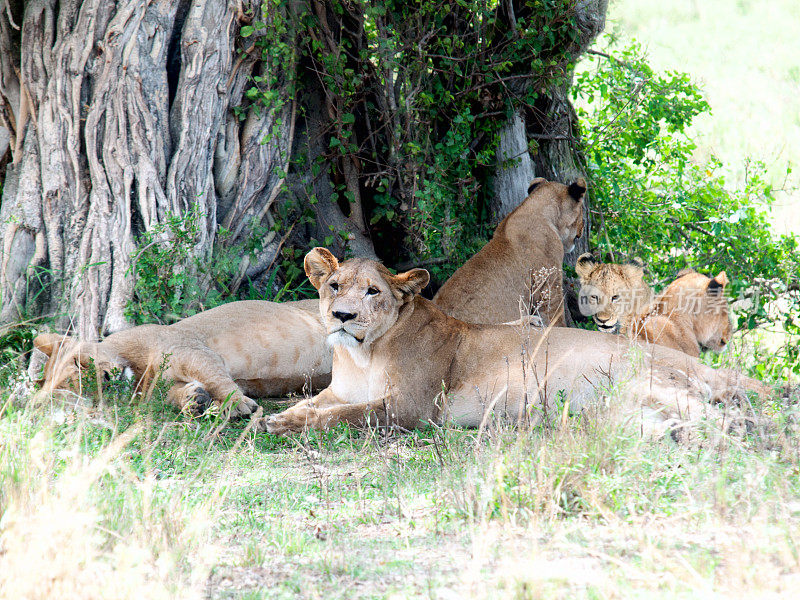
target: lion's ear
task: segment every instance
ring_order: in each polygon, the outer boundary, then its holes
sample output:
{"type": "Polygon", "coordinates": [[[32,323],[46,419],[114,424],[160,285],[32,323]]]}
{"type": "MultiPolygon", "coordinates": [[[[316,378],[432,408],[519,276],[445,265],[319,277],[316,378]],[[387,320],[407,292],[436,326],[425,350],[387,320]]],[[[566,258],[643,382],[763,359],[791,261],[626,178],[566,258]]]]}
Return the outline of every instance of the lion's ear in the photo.
{"type": "Polygon", "coordinates": [[[598,263],[591,253],[587,252],[579,256],[576,262],[575,269],[579,277],[583,278],[587,277],[598,263]]]}
{"type": "Polygon", "coordinates": [[[406,300],[410,299],[421,292],[428,284],[430,280],[430,276],[427,270],[420,268],[416,268],[409,271],[395,275],[392,279],[392,286],[401,293],[406,300]]]}
{"type": "Polygon", "coordinates": [[[643,270],[644,270],[645,266],[644,262],[641,258],[637,257],[633,257],[627,261],[627,264],[633,266],[637,267],[643,270]]]}
{"type": "Polygon", "coordinates": [[[722,271],[714,278],[709,281],[707,289],[709,294],[714,295],[718,295],[723,292],[725,287],[729,282],[725,271],[722,271]]]}
{"type": "Polygon", "coordinates": [[[331,275],[339,266],[338,261],[330,251],[322,247],[316,247],[306,254],[304,261],[304,269],[307,276],[314,287],[318,290],[325,279],[331,275]]]}
{"type": "Polygon", "coordinates": [[[547,181],[544,177],[537,177],[531,181],[527,190],[527,194],[529,195],[541,184],[547,181]]]}
{"type": "Polygon", "coordinates": [[[34,347],[44,353],[49,357],[57,353],[63,343],[73,340],[68,336],[50,333],[44,333],[36,336],[33,341],[34,347]]]}
{"type": "Polygon", "coordinates": [[[579,178],[568,186],[568,193],[576,202],[580,202],[582,200],[583,196],[587,190],[585,179],[581,177],[579,178]]]}
{"type": "Polygon", "coordinates": [[[635,257],[630,259],[625,263],[625,267],[627,268],[628,272],[632,274],[632,276],[636,276],[644,278],[645,270],[645,266],[643,261],[639,257],[635,257]]]}

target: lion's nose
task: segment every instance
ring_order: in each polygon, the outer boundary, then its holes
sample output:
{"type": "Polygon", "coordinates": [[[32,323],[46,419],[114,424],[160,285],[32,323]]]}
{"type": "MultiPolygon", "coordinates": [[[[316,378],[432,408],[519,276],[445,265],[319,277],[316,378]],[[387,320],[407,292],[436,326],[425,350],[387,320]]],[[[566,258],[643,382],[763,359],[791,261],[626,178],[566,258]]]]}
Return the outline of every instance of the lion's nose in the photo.
{"type": "Polygon", "coordinates": [[[345,322],[353,319],[357,316],[356,313],[352,313],[337,311],[332,311],[332,315],[339,320],[344,323],[345,322]]]}

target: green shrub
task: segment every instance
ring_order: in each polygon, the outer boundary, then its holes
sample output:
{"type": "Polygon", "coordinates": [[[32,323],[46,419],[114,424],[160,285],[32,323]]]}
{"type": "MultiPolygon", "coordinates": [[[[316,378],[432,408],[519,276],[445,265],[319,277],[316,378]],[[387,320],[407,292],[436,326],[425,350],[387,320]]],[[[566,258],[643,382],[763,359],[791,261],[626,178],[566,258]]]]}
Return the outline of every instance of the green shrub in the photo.
{"type": "MultiPolygon", "coordinates": [[[[327,16],[300,2],[292,11],[275,0],[267,0],[251,23],[241,28],[241,36],[258,49],[266,67],[264,76],[255,77],[245,99],[249,106],[280,110],[283,106],[282,88],[291,95],[309,86],[322,86],[311,92],[324,95],[328,119],[322,142],[326,150],[306,165],[304,157],[293,157],[290,169],[302,172],[310,168],[312,176],[326,178],[333,184],[332,198],[345,213],[358,201],[376,252],[396,264],[408,261],[429,266],[435,279],[444,280],[491,237],[487,206],[499,132],[507,116],[522,106],[532,107],[543,90],[564,80],[571,67],[575,43],[580,33],[575,20],[574,3],[567,0],[540,0],[517,5],[512,16],[496,2],[469,0],[449,3],[427,0],[411,2],[392,0],[353,4],[335,0],[325,4],[327,16]],[[354,162],[360,164],[359,188],[347,184],[347,169],[354,162]],[[336,44],[326,43],[321,31],[335,31],[336,44]]],[[[317,202],[311,193],[308,202],[317,202]]]]}
{"type": "Polygon", "coordinates": [[[135,277],[133,296],[126,308],[126,316],[137,324],[150,323],[167,324],[234,299],[230,286],[238,272],[242,259],[250,249],[243,244],[228,248],[222,247],[228,233],[221,228],[217,235],[218,242],[212,256],[197,255],[196,248],[200,218],[197,206],[183,215],[169,214],[165,221],[145,232],[138,241],[138,249],[133,255],[131,268],[135,277]]]}
{"type": "MultiPolygon", "coordinates": [[[[207,307],[206,295],[191,267],[200,267],[201,262],[192,256],[192,249],[197,238],[199,214],[195,209],[184,215],[170,214],[163,223],[157,225],[143,234],[138,241],[139,250],[134,254],[132,268],[135,274],[134,292],[125,314],[136,323],[169,323],[207,307]]],[[[216,305],[211,297],[211,305],[216,305]]]]}
{"type": "MultiPolygon", "coordinates": [[[[675,72],[657,73],[649,66],[641,48],[635,43],[611,56],[599,53],[597,68],[578,73],[573,91],[581,124],[586,160],[592,188],[592,247],[614,259],[637,256],[645,260],[656,283],[662,284],[672,279],[680,269],[689,267],[715,274],[724,269],[731,280],[730,295],[748,300],[737,313],[739,327],[749,329],[777,320],[787,334],[800,334],[800,310],[798,238],[773,233],[768,216],[776,195],[766,177],[764,164],[753,160],[747,164],[747,180],[741,189],[731,189],[721,173],[721,162],[715,158],[701,164],[692,159],[695,144],[687,132],[695,116],[711,111],[701,92],[687,74],[675,72]]],[[[785,346],[783,364],[800,374],[796,345],[785,346]]]]}
{"type": "Polygon", "coordinates": [[[21,322],[0,326],[0,390],[5,386],[10,386],[13,379],[18,375],[22,368],[26,357],[31,348],[35,331],[31,322],[21,322]]]}

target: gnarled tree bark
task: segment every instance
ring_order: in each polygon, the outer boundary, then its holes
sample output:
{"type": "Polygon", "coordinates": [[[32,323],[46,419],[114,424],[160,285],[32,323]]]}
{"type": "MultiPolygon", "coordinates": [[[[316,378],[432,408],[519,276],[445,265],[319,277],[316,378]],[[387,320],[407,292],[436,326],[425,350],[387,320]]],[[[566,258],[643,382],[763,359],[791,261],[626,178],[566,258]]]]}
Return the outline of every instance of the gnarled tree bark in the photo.
{"type": "Polygon", "coordinates": [[[5,51],[0,61],[0,95],[5,112],[3,125],[12,132],[12,161],[6,170],[0,218],[2,320],[9,321],[29,313],[51,313],[60,327],[90,338],[128,326],[123,310],[132,292],[131,260],[137,236],[164,221],[166,215],[197,208],[202,220],[195,253],[208,256],[212,250],[219,224],[232,231],[225,243],[239,242],[252,220],[260,221],[274,200],[291,142],[295,108],[290,102],[279,110],[250,111],[242,122],[233,112],[259,63],[257,55],[239,55],[238,32],[245,13],[256,9],[256,2],[237,4],[223,0],[127,2],[34,0],[23,6],[3,6],[0,12],[0,43],[5,51]],[[31,287],[39,282],[46,284],[43,295],[31,287]],[[13,18],[22,25],[15,38],[13,18]]]}

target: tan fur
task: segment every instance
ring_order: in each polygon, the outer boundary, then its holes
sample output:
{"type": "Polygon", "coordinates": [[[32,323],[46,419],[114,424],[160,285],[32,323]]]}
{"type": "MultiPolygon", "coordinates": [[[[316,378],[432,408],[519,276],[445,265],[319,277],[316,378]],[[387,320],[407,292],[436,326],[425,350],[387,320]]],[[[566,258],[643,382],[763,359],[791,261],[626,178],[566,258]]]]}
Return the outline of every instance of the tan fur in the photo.
{"type": "Polygon", "coordinates": [[[579,305],[583,314],[591,316],[600,330],[606,332],[624,332],[631,319],[649,309],[653,299],[652,289],[644,282],[644,266],[638,261],[625,264],[605,263],[598,263],[589,252],[578,257],[575,268],[580,280],[579,305]]]}
{"type": "Polygon", "coordinates": [[[644,271],[641,266],[601,263],[594,261],[590,254],[584,254],[577,260],[576,269],[581,281],[579,300],[584,314],[591,314],[601,331],[625,334],[634,339],[680,350],[692,356],[699,356],[701,346],[718,352],[725,347],[732,333],[730,314],[724,293],[728,280],[724,271],[713,279],[690,270],[683,272],[653,301],[651,289],[643,280],[644,271]]]}
{"type": "Polygon", "coordinates": [[[434,301],[446,314],[471,323],[502,323],[518,319],[523,314],[539,313],[545,323],[560,326],[565,324],[562,282],[563,278],[562,265],[565,252],[570,251],[583,229],[583,194],[587,185],[582,178],[575,184],[584,190],[576,200],[568,193],[568,186],[538,178],[530,184],[535,187],[524,202],[506,217],[498,226],[492,239],[451,276],[434,297],[434,301]]]}
{"type": "Polygon", "coordinates": [[[328,383],[332,357],[331,349],[325,344],[325,331],[319,319],[318,300],[277,303],[262,301],[232,302],[198,314],[168,326],[144,325],[110,335],[101,342],[85,342],[55,334],[40,334],[34,341],[35,346],[48,356],[43,379],[43,390],[48,393],[69,389],[80,393],[81,373],[93,363],[98,373],[107,374],[116,369],[130,368],[139,383],[139,388],[144,390],[163,364],[165,368],[162,377],[173,382],[168,398],[180,409],[201,408],[210,401],[219,406],[228,401],[232,407],[231,416],[250,414],[257,406],[248,396],[274,396],[300,390],[308,379],[317,387],[328,383]]]}
{"type": "Polygon", "coordinates": [[[725,272],[721,272],[714,278],[692,271],[684,271],[657,296],[650,316],[638,319],[635,325],[642,328],[650,341],[672,347],[677,347],[693,356],[698,356],[702,347],[718,352],[722,351],[730,340],[732,333],[732,326],[728,303],[725,296],[725,289],[729,281],[725,272]]]}
{"type": "Polygon", "coordinates": [[[371,422],[413,428],[425,423],[450,421],[460,426],[479,427],[490,414],[516,422],[525,419],[536,421],[554,412],[557,398],[562,392],[573,410],[581,410],[611,386],[627,386],[651,428],[659,429],[706,414],[721,416],[706,399],[728,399],[747,388],[765,392],[761,383],[741,377],[732,372],[713,369],[680,352],[657,346],[648,352],[634,345],[634,352],[625,338],[563,327],[542,331],[522,326],[469,324],[444,314],[438,306],[416,295],[428,282],[427,272],[417,269],[394,276],[376,261],[355,258],[340,265],[325,248],[316,248],[306,256],[306,271],[320,294],[320,312],[331,343],[335,345],[331,385],[316,396],[263,421],[260,425],[276,435],[310,428],[328,428],[342,421],[361,426],[371,422]]]}

